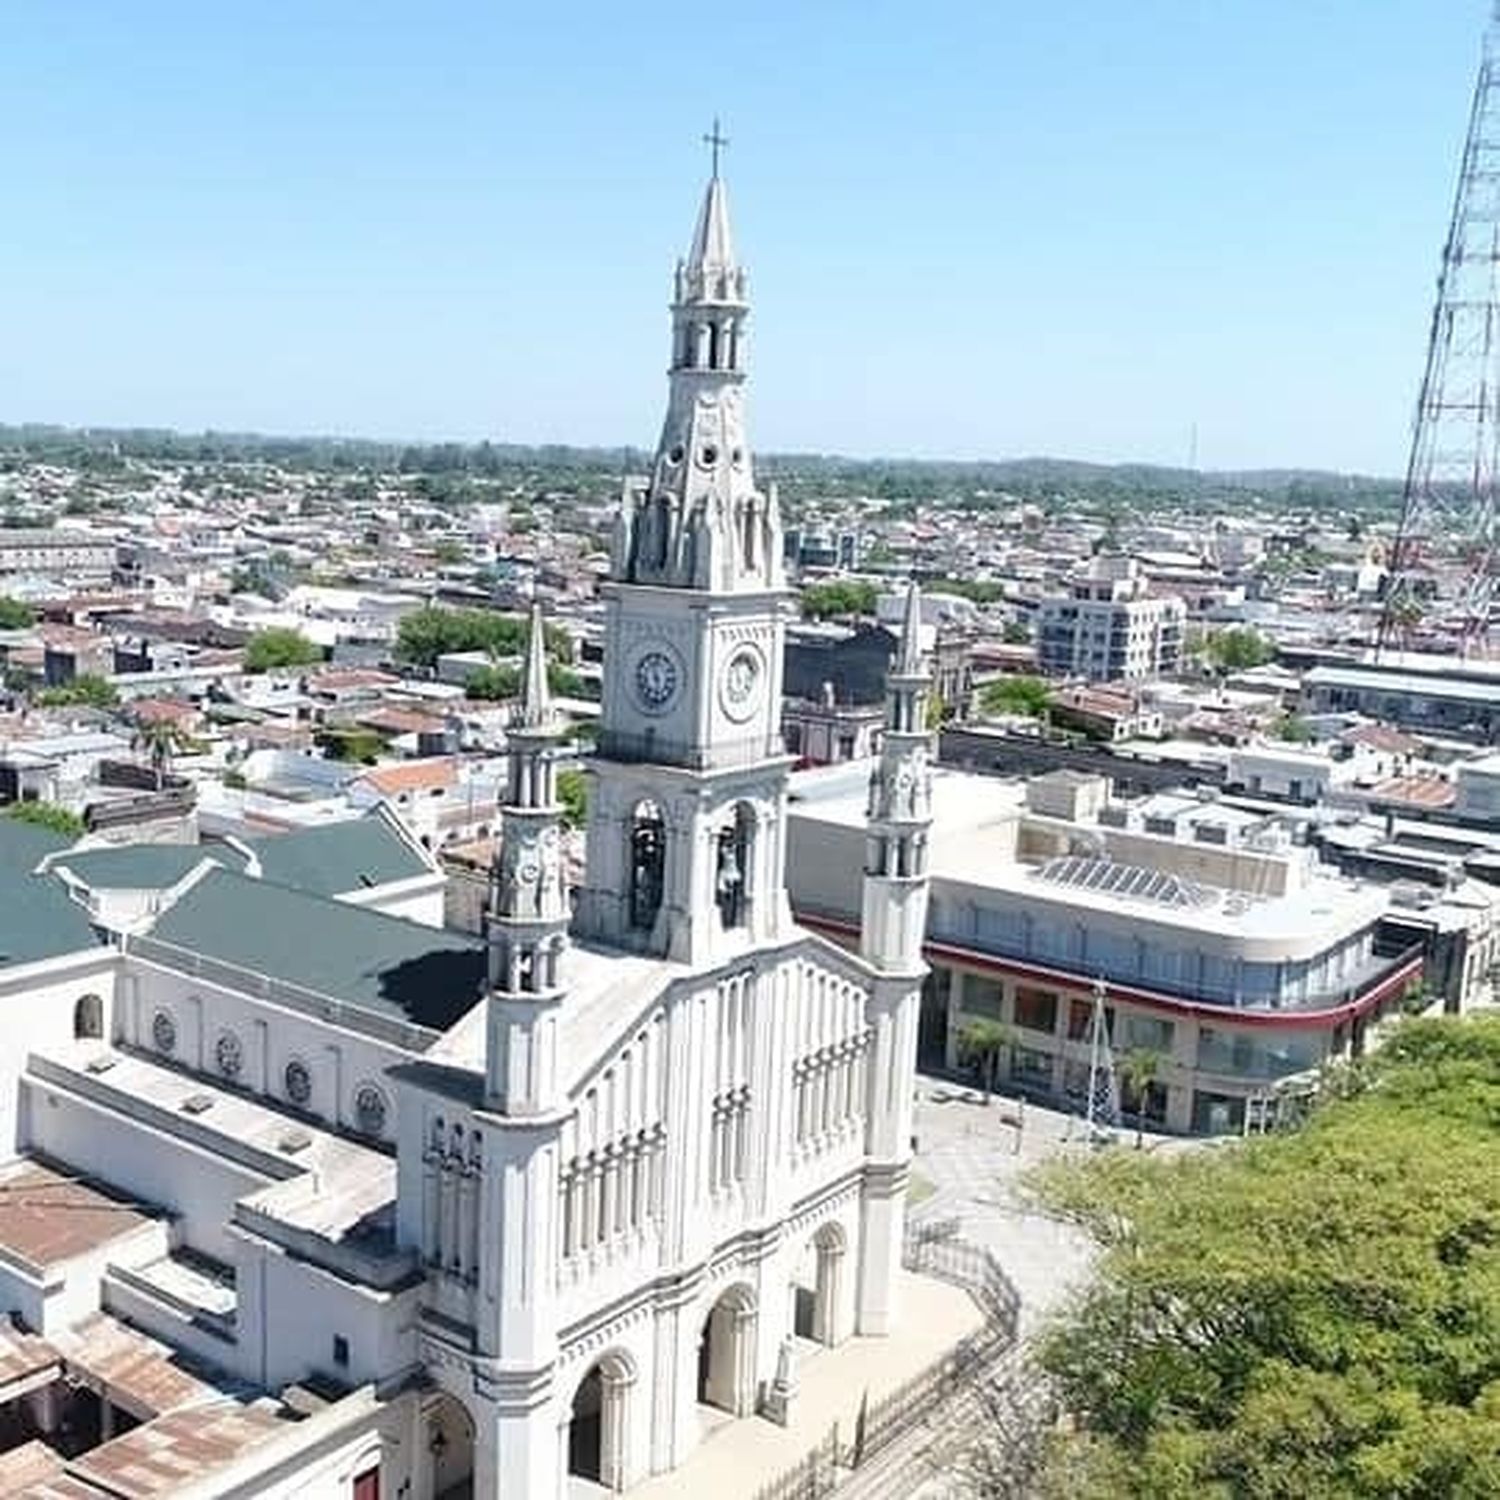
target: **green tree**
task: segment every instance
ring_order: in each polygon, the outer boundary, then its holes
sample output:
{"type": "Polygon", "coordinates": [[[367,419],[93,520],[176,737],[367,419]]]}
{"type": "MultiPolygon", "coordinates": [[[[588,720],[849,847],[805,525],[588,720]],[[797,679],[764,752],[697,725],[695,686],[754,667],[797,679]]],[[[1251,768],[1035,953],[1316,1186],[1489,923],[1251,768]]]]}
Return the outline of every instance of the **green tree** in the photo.
{"type": "Polygon", "coordinates": [[[514,698],[519,693],[521,677],[519,668],[506,664],[492,664],[477,669],[465,678],[464,687],[466,696],[477,701],[502,701],[514,698]]]}
{"type": "Polygon", "coordinates": [[[1041,1493],[1081,1500],[1118,1497],[1423,1497],[1469,1500],[1500,1494],[1500,1143],[1500,1017],[1404,1020],[1362,1067],[1345,1098],[1333,1091],[1297,1130],[1165,1158],[1127,1153],[1048,1165],[1034,1184],[1045,1203],[1088,1228],[1101,1250],[1090,1285],[1042,1343],[1041,1357],[1077,1435],[1062,1439],[1041,1493]]]}
{"type": "Polygon", "coordinates": [[[323,650],[297,630],[286,627],[273,627],[255,633],[246,645],[244,652],[244,664],[247,671],[255,673],[310,665],[323,660],[323,650]]]}
{"type": "Polygon", "coordinates": [[[119,699],[118,691],[109,680],[96,674],[85,673],[77,675],[67,683],[43,690],[38,696],[37,702],[45,707],[82,706],[105,709],[117,706],[119,699]]]}
{"type": "Polygon", "coordinates": [[[83,817],[57,804],[39,801],[14,803],[6,809],[6,815],[17,820],[47,829],[55,833],[72,838],[80,836],[85,832],[86,826],[83,817]]]}
{"type": "Polygon", "coordinates": [[[989,1103],[1001,1057],[1015,1044],[1016,1034],[1013,1027],[1002,1021],[981,1017],[970,1017],[962,1023],[957,1034],[958,1054],[961,1062],[974,1068],[981,1082],[985,1104],[989,1103]]]}
{"type": "MultiPolygon", "coordinates": [[[[484,652],[497,659],[522,655],[530,632],[524,617],[477,609],[429,606],[403,616],[398,627],[397,654],[400,659],[431,671],[441,655],[460,652],[484,652]]],[[[567,661],[571,654],[571,639],[559,627],[546,626],[547,655],[556,660],[567,661]]]]}
{"type": "Polygon", "coordinates": [[[1150,1089],[1157,1082],[1165,1060],[1160,1052],[1147,1048],[1136,1048],[1128,1052],[1117,1064],[1117,1074],[1121,1088],[1133,1100],[1136,1125],[1136,1148],[1140,1149],[1143,1144],[1144,1120],[1150,1089]]]}
{"type": "Polygon", "coordinates": [[[0,629],[14,630],[28,628],[35,623],[35,612],[23,602],[6,596],[0,596],[0,629]]]}
{"type": "Polygon", "coordinates": [[[875,612],[878,594],[874,583],[850,580],[831,580],[803,588],[799,601],[802,614],[806,619],[817,620],[854,616],[872,616],[875,612]]]}
{"type": "Polygon", "coordinates": [[[1254,630],[1247,627],[1232,627],[1208,633],[1205,644],[1205,654],[1212,665],[1225,672],[1248,670],[1265,664],[1274,659],[1275,650],[1271,642],[1254,630]]]}
{"type": "Polygon", "coordinates": [[[1032,636],[1031,628],[1024,622],[1016,620],[1006,622],[1002,628],[1002,641],[1007,644],[1017,645],[1030,643],[1032,636]]]}
{"type": "Polygon", "coordinates": [[[1276,738],[1291,743],[1309,743],[1314,737],[1313,730],[1301,716],[1290,712],[1282,715],[1273,723],[1272,732],[1276,738]]]}
{"type": "Polygon", "coordinates": [[[585,823],[587,812],[587,778],[580,769],[564,769],[557,775],[557,796],[564,810],[564,823],[570,828],[579,828],[585,823]]]}
{"type": "Polygon", "coordinates": [[[1003,678],[988,684],[981,691],[979,697],[981,712],[991,715],[1021,715],[1029,717],[1043,717],[1051,705],[1051,689],[1042,679],[1023,675],[1003,678]]]}
{"type": "Polygon", "coordinates": [[[357,728],[326,728],[317,735],[317,742],[324,751],[325,757],[330,760],[375,765],[386,751],[387,745],[385,738],[373,729],[357,728]]]}

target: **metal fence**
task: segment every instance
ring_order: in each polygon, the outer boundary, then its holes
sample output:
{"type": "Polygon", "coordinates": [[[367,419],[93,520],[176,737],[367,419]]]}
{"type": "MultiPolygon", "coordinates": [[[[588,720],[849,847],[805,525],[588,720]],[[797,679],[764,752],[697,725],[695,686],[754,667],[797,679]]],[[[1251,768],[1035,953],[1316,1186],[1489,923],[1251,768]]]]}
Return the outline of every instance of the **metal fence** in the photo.
{"type": "Polygon", "coordinates": [[[931,1414],[978,1381],[1015,1342],[1020,1304],[1019,1294],[990,1251],[961,1238],[959,1221],[947,1218],[908,1228],[903,1248],[903,1265],[910,1270],[952,1283],[968,1290],[983,1314],[982,1326],[961,1340],[953,1349],[875,1402],[862,1402],[849,1443],[842,1441],[837,1423],[809,1454],[757,1491],[754,1500],[820,1500],[852,1473],[924,1422],[931,1414]]]}

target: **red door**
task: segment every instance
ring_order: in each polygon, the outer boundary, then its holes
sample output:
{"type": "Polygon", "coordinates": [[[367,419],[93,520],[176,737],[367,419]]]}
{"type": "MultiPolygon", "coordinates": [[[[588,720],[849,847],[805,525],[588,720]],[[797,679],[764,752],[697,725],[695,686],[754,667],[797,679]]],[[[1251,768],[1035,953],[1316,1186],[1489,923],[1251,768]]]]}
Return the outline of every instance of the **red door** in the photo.
{"type": "Polygon", "coordinates": [[[375,1467],[356,1475],[353,1482],[353,1500],[380,1500],[380,1481],[379,1468],[375,1467]]]}

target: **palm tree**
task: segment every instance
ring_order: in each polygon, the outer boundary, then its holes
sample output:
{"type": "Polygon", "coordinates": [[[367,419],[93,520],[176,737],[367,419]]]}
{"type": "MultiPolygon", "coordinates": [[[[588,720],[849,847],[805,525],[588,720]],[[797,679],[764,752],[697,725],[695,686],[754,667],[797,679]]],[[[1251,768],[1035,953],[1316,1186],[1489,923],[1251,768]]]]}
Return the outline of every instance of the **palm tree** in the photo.
{"type": "Polygon", "coordinates": [[[1016,1034],[1013,1027],[999,1020],[975,1017],[965,1020],[958,1032],[958,1054],[961,1061],[974,1066],[979,1076],[986,1106],[993,1090],[996,1068],[1001,1054],[1015,1044],[1016,1034]]]}
{"type": "Polygon", "coordinates": [[[142,728],[137,737],[137,744],[147,752],[154,775],[158,793],[163,789],[173,753],[178,748],[180,736],[176,727],[167,720],[154,720],[142,728]]]}
{"type": "Polygon", "coordinates": [[[1142,1149],[1144,1117],[1149,1090],[1156,1081],[1166,1060],[1161,1053],[1149,1048],[1135,1048],[1118,1063],[1118,1076],[1122,1087],[1134,1097],[1136,1125],[1136,1149],[1142,1149]]]}

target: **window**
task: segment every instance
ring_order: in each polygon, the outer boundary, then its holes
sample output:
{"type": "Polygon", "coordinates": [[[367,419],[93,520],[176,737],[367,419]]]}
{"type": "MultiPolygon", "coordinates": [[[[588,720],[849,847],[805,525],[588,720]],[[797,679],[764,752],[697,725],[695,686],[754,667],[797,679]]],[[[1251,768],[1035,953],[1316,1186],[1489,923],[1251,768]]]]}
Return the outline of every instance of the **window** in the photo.
{"type": "Polygon", "coordinates": [[[633,927],[648,931],[653,927],[663,898],[665,853],[665,833],[663,819],[655,803],[646,800],[637,806],[632,821],[630,855],[630,922],[633,927]]]}
{"type": "MultiPolygon", "coordinates": [[[[1068,1021],[1068,1036],[1070,1040],[1090,1040],[1092,1032],[1093,1001],[1075,998],[1070,1001],[1068,1021]]],[[[1113,1007],[1106,1005],[1104,1011],[1106,1037],[1113,1041],[1115,1013],[1113,1007]]]]}
{"type": "Polygon", "coordinates": [[[175,1051],[177,1043],[177,1031],[174,1019],[168,1011],[158,1010],[153,1018],[151,1032],[153,1044],[158,1051],[169,1056],[175,1051]]]}
{"type": "Polygon", "coordinates": [[[289,1101],[299,1107],[306,1107],[312,1096],[312,1079],[310,1071],[306,1064],[299,1060],[293,1060],[286,1065],[284,1073],[284,1091],[289,1101]]]}
{"type": "Polygon", "coordinates": [[[387,1116],[386,1100],[380,1090],[374,1084],[364,1084],[356,1091],[354,1103],[355,1125],[362,1134],[377,1136],[384,1132],[387,1116]]]}
{"type": "Polygon", "coordinates": [[[346,1337],[336,1333],[333,1337],[333,1361],[336,1366],[342,1368],[347,1367],[349,1363],[349,1345],[346,1337]]]}
{"type": "Polygon", "coordinates": [[[1130,1015],[1125,1017],[1121,1030],[1121,1043],[1127,1049],[1142,1049],[1168,1054],[1173,1048],[1175,1026],[1173,1022],[1152,1016],[1130,1015]]]}
{"type": "Polygon", "coordinates": [[[101,998],[95,994],[88,994],[80,998],[75,1005],[74,1018],[74,1036],[78,1039],[98,1039],[103,1037],[103,1010],[101,998]]]}
{"type": "Polygon", "coordinates": [[[962,996],[962,1010],[965,1014],[998,1020],[1002,1018],[1003,993],[1000,981],[967,972],[963,977],[962,996]]]}
{"type": "Polygon", "coordinates": [[[227,1031],[218,1036],[215,1051],[215,1058],[220,1073],[227,1079],[232,1080],[238,1078],[243,1068],[243,1048],[239,1039],[234,1033],[227,1031]]]}
{"type": "Polygon", "coordinates": [[[1057,1010],[1057,996],[1053,993],[1022,986],[1016,989],[1015,1004],[1015,1023],[1018,1027],[1039,1032],[1051,1033],[1055,1029],[1057,1010]]]}

